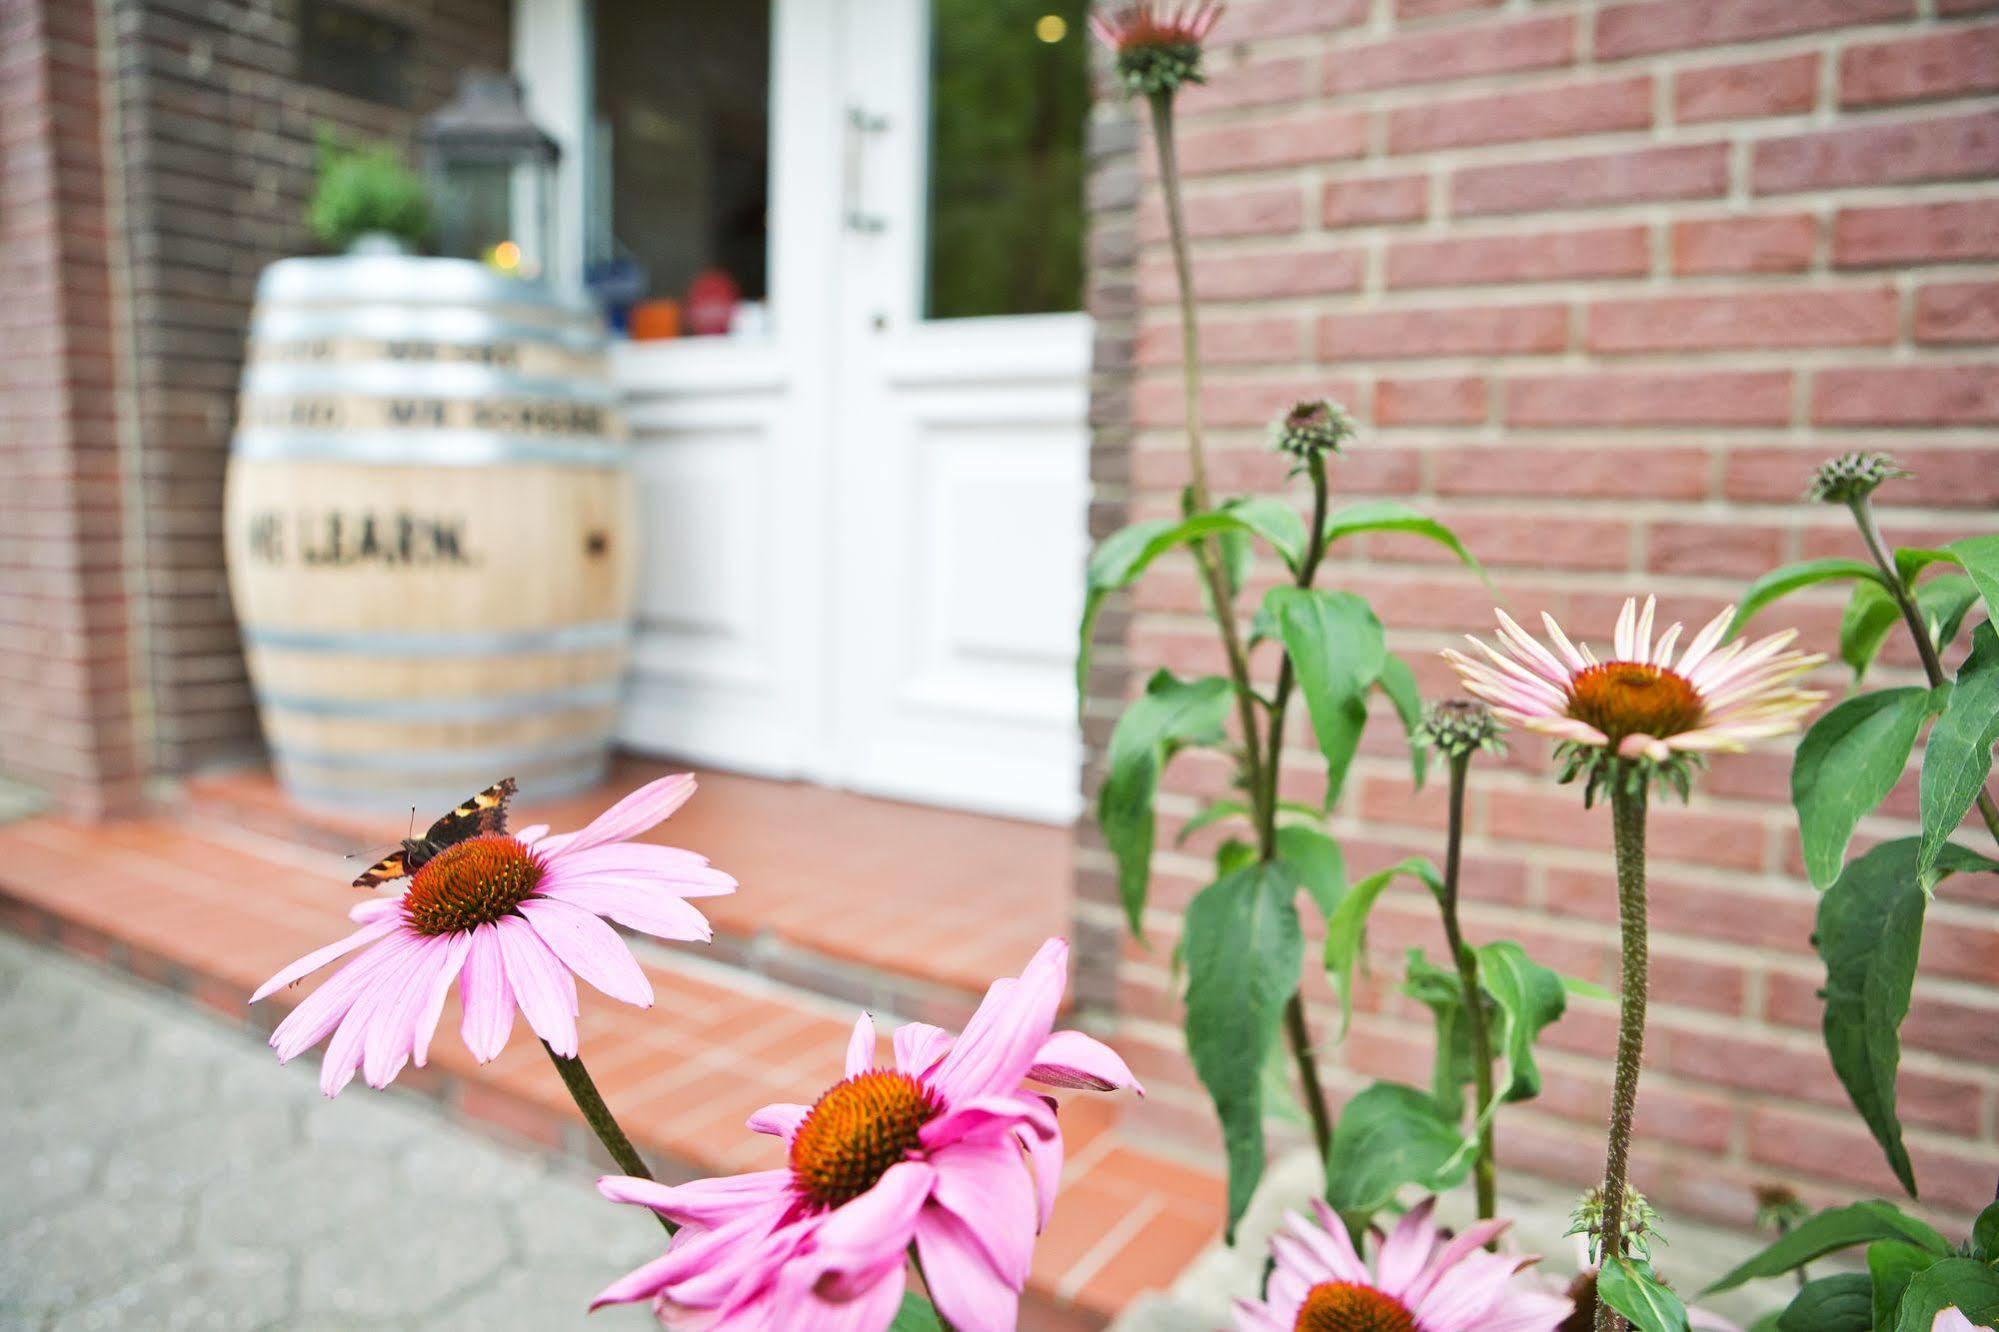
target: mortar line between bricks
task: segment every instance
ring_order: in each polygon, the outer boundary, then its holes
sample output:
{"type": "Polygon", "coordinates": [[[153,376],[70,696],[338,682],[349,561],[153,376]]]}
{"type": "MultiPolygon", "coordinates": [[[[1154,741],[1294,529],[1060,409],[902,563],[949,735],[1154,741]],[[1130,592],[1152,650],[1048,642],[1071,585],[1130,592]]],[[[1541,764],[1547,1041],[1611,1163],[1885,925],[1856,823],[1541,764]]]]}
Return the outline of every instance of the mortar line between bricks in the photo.
{"type": "Polygon", "coordinates": [[[1056,1283],[1056,1294],[1067,1300],[1075,1300],[1083,1287],[1155,1216],[1164,1211],[1164,1203],[1159,1194],[1148,1191],[1134,1208],[1127,1212],[1088,1250],[1078,1259],[1056,1283]]]}

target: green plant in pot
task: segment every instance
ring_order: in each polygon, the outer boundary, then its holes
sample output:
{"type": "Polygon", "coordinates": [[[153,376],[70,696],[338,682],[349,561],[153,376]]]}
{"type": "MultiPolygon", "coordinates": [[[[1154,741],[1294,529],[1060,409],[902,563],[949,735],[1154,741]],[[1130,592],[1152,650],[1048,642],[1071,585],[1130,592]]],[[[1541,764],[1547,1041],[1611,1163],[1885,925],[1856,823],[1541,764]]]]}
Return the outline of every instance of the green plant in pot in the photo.
{"type": "Polygon", "coordinates": [[[433,212],[428,192],[419,176],[403,164],[393,144],[349,144],[323,128],[318,139],[317,185],[305,219],[314,235],[332,250],[354,249],[359,242],[378,240],[399,250],[409,250],[422,243],[432,230],[433,212]]]}

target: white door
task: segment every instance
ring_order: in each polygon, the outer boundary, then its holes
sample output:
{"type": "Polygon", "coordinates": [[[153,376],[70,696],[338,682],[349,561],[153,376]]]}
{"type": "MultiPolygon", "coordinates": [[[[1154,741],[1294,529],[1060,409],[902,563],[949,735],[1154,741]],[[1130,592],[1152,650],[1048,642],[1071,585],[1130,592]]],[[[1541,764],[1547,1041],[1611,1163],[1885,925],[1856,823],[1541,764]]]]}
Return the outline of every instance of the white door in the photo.
{"type": "MultiPolygon", "coordinates": [[[[976,253],[991,279],[993,233],[1021,221],[1003,186],[979,179],[983,153],[950,151],[938,172],[932,160],[990,122],[991,98],[932,107],[933,68],[953,89],[975,88],[993,30],[931,32],[932,10],[1051,47],[1048,23],[1017,0],[775,0],[771,12],[768,328],[760,335],[633,343],[619,352],[648,537],[634,672],[620,739],[635,749],[920,801],[1059,822],[1081,806],[1071,663],[1086,549],[1088,320],[1079,313],[980,315],[987,308],[1059,308],[1080,255],[1024,253],[1047,244],[1081,246],[1075,227],[1014,239],[1006,282],[973,282],[976,253]],[[1011,217],[986,226],[987,207],[1011,217]]],[[[710,0],[596,0],[597,5],[689,6],[711,15],[730,11],[710,0]]],[[[1081,115],[1081,88],[1065,88],[1062,106],[1081,115]]],[[[534,52],[519,51],[523,77],[532,85],[534,52]]],[[[591,184],[592,199],[620,188],[616,179],[591,184]]]]}
{"type": "MultiPolygon", "coordinates": [[[[935,291],[939,266],[959,261],[929,227],[949,204],[931,196],[951,183],[933,174],[933,135],[958,132],[932,108],[933,65],[949,58],[930,26],[971,8],[927,0],[850,0],[846,7],[842,123],[847,136],[840,262],[844,281],[836,321],[839,411],[842,690],[838,714],[841,780],[857,789],[1059,820],[1076,813],[1080,753],[1074,724],[1073,653],[1086,553],[1088,322],[1077,313],[931,318],[940,302],[976,307],[993,293],[935,291]]],[[[1011,109],[982,105],[962,109],[958,124],[1011,109]]],[[[1035,55],[1031,13],[1016,33],[1035,55]]]]}

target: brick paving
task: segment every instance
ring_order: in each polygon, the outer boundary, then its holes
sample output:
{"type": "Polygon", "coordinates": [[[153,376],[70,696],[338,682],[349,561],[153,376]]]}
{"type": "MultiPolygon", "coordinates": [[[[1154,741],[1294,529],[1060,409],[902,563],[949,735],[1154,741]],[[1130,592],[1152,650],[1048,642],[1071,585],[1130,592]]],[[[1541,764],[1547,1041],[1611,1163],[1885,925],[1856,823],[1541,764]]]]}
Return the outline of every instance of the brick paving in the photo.
{"type": "Polygon", "coordinates": [[[0,936],[0,1074],[11,1091],[0,1109],[0,1192],[0,1325],[51,1332],[121,1329],[407,1328],[636,1329],[652,1325],[642,1309],[612,1309],[584,1321],[588,1298],[620,1272],[658,1252],[658,1234],[647,1220],[598,1198],[582,1165],[487,1142],[413,1097],[350,1095],[325,1103],[307,1067],[280,1068],[247,1032],[226,1030],[175,1000],[53,953],[0,936]]]}
{"type": "MultiPolygon", "coordinates": [[[[823,992],[840,993],[835,972],[866,973],[888,992],[845,995],[861,1002],[884,1002],[903,1011],[940,1005],[936,1021],[955,1017],[994,978],[1016,968],[1042,940],[1067,930],[1071,844],[1067,829],[864,797],[821,787],[703,772],[697,797],[642,839],[700,849],[747,887],[740,894],[703,901],[726,959],[823,992]]],[[[346,855],[391,846],[407,833],[405,818],[296,808],[260,768],[190,780],[189,809],[203,826],[224,833],[245,827],[346,855]]],[[[537,805],[525,790],[516,824],[543,820],[558,829],[581,826],[619,795],[668,770],[658,764],[624,759],[602,786],[580,795],[537,805]]]]}
{"type": "MultiPolygon", "coordinates": [[[[212,816],[86,825],[49,817],[0,826],[0,924],[179,992],[231,1027],[268,1030],[314,981],[248,1010],[249,990],[286,962],[345,931],[353,864],[328,851],[239,829],[226,837],[212,816]]],[[[655,1009],[641,1012],[591,994],[583,1005],[583,1053],[613,1109],[661,1174],[681,1177],[778,1165],[777,1144],[743,1129],[746,1113],[765,1102],[807,1100],[837,1079],[855,1007],[717,961],[688,946],[660,947],[641,941],[636,950],[660,998],[655,1009]]],[[[1108,1097],[1071,1097],[1062,1112],[1070,1156],[1054,1221],[1038,1245],[1022,1326],[1060,1332],[1101,1326],[1142,1292],[1165,1287],[1212,1241],[1219,1227],[1223,1194],[1217,1175],[1158,1154],[1117,1126],[1127,1107],[1108,1097]]],[[[428,1070],[405,1070],[395,1087],[429,1096],[449,1114],[509,1140],[586,1161],[597,1152],[551,1069],[520,1023],[508,1050],[486,1067],[475,1065],[456,1038],[455,998],[444,1016],[428,1070]]],[[[671,824],[676,838],[741,874],[745,862],[696,835],[684,812],[671,824]]],[[[949,985],[931,992],[943,1019],[961,1022],[975,996],[949,985]]],[[[981,963],[983,978],[1018,970],[1027,947],[981,963]]],[[[384,1099],[357,1084],[335,1103],[384,1099]]],[[[746,905],[765,885],[752,880],[734,902],[746,905]]],[[[879,1004],[885,1022],[900,1016],[879,1004]]]]}

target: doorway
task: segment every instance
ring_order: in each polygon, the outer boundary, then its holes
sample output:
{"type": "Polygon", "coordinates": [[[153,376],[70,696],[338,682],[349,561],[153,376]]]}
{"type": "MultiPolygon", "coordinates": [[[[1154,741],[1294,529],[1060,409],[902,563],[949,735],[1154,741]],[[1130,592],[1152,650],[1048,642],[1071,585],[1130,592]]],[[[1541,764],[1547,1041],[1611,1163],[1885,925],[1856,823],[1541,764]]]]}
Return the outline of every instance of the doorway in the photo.
{"type": "Polygon", "coordinates": [[[606,243],[645,253],[649,269],[725,268],[756,314],[730,335],[623,341],[614,357],[633,438],[647,545],[622,741],[635,750],[894,797],[1048,821],[1072,819],[1080,805],[1072,664],[1086,545],[1088,320],[1080,313],[1082,126],[1087,94],[1081,5],[1034,0],[602,0],[517,0],[516,61],[536,113],[563,140],[578,273],[604,259],[606,243]],[[746,183],[743,53],[749,41],[766,41],[767,178],[746,183]],[[640,131],[675,147],[671,157],[631,151],[640,131]],[[654,70],[660,95],[632,83],[630,68],[654,70]],[[761,223],[762,271],[742,255],[761,223]],[[743,203],[761,183],[766,212],[754,218],[743,203]],[[734,62],[726,72],[696,68],[710,53],[734,62]]]}

